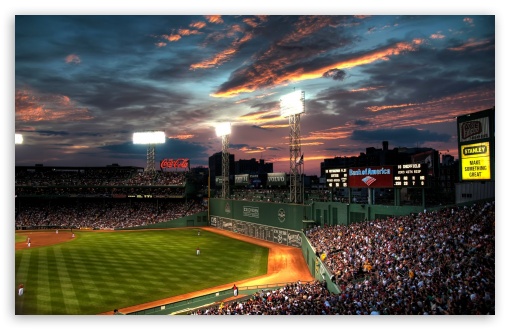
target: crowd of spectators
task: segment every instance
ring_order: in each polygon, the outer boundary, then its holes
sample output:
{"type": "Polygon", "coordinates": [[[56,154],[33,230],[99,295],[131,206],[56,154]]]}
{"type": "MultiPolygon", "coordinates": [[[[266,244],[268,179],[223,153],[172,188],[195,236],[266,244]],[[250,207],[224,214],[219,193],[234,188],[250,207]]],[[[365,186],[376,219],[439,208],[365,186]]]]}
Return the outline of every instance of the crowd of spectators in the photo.
{"type": "Polygon", "coordinates": [[[22,201],[16,204],[15,217],[16,228],[88,228],[101,229],[128,228],[147,225],[169,221],[208,210],[206,206],[199,200],[169,199],[88,199],[49,199],[22,201]]]}
{"type": "Polygon", "coordinates": [[[339,294],[330,292],[322,282],[304,283],[293,283],[279,289],[258,293],[244,301],[237,301],[192,312],[196,315],[225,314],[292,314],[365,315],[376,314],[401,315],[495,315],[495,201],[462,207],[446,208],[439,211],[421,213],[415,216],[396,217],[353,224],[311,228],[306,234],[317,253],[331,271],[331,279],[339,289],[339,294]]]}
{"type": "Polygon", "coordinates": [[[15,186],[41,187],[58,186],[70,187],[75,186],[97,187],[122,186],[166,186],[168,185],[181,186],[185,185],[187,172],[183,171],[165,171],[141,172],[134,168],[90,168],[73,170],[67,169],[30,171],[24,169],[18,169],[15,173],[15,186]]]}
{"type": "Polygon", "coordinates": [[[254,189],[241,188],[237,188],[233,190],[231,196],[230,194],[231,199],[249,201],[271,202],[278,203],[289,203],[290,199],[289,188],[271,189],[264,189],[260,188],[254,189]]]}
{"type": "Polygon", "coordinates": [[[184,198],[188,171],[161,171],[145,172],[137,167],[43,168],[16,167],[15,176],[16,214],[16,228],[51,228],[55,227],[78,228],[125,228],[148,225],[167,221],[208,210],[200,199],[184,198]]]}
{"type": "Polygon", "coordinates": [[[57,170],[48,169],[36,171],[30,171],[25,168],[16,169],[15,186],[16,197],[67,197],[71,198],[80,197],[124,198],[134,195],[143,195],[155,198],[169,198],[184,197],[187,172],[166,171],[141,172],[134,168],[129,167],[125,168],[81,168],[73,170],[65,168],[57,170]]]}

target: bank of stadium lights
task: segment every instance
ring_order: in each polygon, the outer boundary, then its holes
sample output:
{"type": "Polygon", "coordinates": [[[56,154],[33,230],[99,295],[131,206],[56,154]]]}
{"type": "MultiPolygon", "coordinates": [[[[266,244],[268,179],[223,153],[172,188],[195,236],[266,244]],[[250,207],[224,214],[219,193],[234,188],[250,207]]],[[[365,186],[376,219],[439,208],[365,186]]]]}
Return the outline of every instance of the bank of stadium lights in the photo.
{"type": "Polygon", "coordinates": [[[155,144],[161,144],[165,143],[166,137],[164,131],[148,131],[144,132],[135,132],[133,135],[133,144],[143,144],[147,145],[147,163],[146,172],[150,173],[155,172],[154,160],[155,154],[155,144]]]}
{"type": "Polygon", "coordinates": [[[294,115],[300,114],[305,112],[304,91],[297,90],[291,93],[285,95],[281,97],[280,102],[280,115],[283,117],[288,117],[294,115]]]}
{"type": "Polygon", "coordinates": [[[160,131],[154,131],[156,132],[149,131],[151,132],[135,132],[133,135],[133,143],[136,144],[158,144],[165,143],[165,136],[164,132],[160,131]]]}
{"type": "Polygon", "coordinates": [[[226,136],[231,134],[231,123],[229,122],[223,122],[225,123],[221,123],[217,124],[215,128],[217,137],[221,137],[226,136]]]}
{"type": "Polygon", "coordinates": [[[290,160],[290,203],[300,203],[304,202],[304,189],[300,181],[301,179],[301,169],[303,165],[303,155],[301,151],[300,122],[300,115],[305,112],[305,95],[304,91],[298,90],[280,97],[280,113],[282,117],[289,117],[289,123],[290,133],[289,138],[290,160]]]}
{"type": "Polygon", "coordinates": [[[222,139],[222,198],[229,198],[230,189],[229,188],[229,154],[228,150],[229,144],[229,139],[231,132],[231,122],[223,122],[218,124],[217,124],[215,128],[217,137],[221,137],[222,139]]]}
{"type": "Polygon", "coordinates": [[[23,142],[23,138],[22,134],[15,134],[15,144],[22,144],[23,142]]]}

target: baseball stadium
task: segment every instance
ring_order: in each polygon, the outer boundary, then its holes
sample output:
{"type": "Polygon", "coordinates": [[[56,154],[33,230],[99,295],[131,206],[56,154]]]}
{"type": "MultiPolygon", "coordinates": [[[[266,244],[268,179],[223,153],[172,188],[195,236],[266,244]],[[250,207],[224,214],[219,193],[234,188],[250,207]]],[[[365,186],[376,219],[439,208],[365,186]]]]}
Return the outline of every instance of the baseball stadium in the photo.
{"type": "Polygon", "coordinates": [[[221,166],[192,169],[188,159],[165,159],[155,168],[153,145],[148,141],[147,167],[119,166],[91,167],[15,166],[15,315],[335,315],[495,315],[495,195],[494,108],[457,119],[459,129],[478,124],[488,130],[488,138],[459,140],[458,184],[446,195],[437,188],[442,167],[432,153],[409,158],[401,163],[358,166],[326,166],[322,180],[315,184],[302,173],[303,157],[298,143],[291,151],[289,173],[270,173],[266,175],[232,174],[228,149],[228,130],[221,133],[223,151],[217,155],[221,166]]]}

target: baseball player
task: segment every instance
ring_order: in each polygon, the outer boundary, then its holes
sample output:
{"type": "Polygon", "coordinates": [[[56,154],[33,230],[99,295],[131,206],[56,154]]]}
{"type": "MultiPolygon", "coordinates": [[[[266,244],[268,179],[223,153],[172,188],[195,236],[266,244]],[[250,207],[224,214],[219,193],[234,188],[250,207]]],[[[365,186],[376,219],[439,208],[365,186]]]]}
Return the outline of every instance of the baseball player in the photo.
{"type": "Polygon", "coordinates": [[[200,249],[201,248],[197,247],[196,254],[198,257],[200,254],[200,249]]]}
{"type": "Polygon", "coordinates": [[[21,284],[19,284],[18,291],[18,295],[21,296],[23,295],[24,291],[24,286],[21,282],[21,284]]]}

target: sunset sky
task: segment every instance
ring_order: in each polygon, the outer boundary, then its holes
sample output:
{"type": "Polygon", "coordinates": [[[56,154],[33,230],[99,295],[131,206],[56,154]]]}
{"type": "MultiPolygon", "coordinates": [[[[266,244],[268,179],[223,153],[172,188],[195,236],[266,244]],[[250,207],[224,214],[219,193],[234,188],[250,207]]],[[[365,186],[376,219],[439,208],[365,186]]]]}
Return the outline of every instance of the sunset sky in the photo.
{"type": "MultiPolygon", "coordinates": [[[[156,147],[156,161],[166,158],[189,158],[192,167],[207,166],[208,157],[221,150],[221,141],[215,134],[214,125],[225,120],[233,123],[230,148],[236,159],[263,159],[274,164],[274,172],[289,172],[288,119],[279,117],[279,98],[295,90],[305,90],[306,112],[301,117],[301,133],[306,175],[318,175],[320,161],[337,156],[357,156],[368,147],[381,148],[385,139],[390,147],[431,147],[457,158],[456,116],[483,110],[498,105],[496,112],[497,149],[498,197],[509,183],[501,170],[506,162],[505,144],[508,139],[506,99],[510,34],[507,3],[500,0],[428,1],[380,0],[350,1],[317,0],[308,2],[263,0],[248,2],[225,0],[166,1],[162,0],[127,1],[89,0],[85,2],[23,0],[1,2],[3,89],[3,141],[7,161],[2,162],[2,200],[8,203],[4,217],[4,268],[13,270],[14,260],[11,220],[15,218],[14,195],[14,169],[12,165],[83,166],[104,166],[117,163],[123,166],[146,166],[146,148],[132,143],[133,132],[149,130],[164,130],[166,143],[156,147]],[[13,133],[23,133],[24,145],[13,145],[13,133]]],[[[497,315],[492,318],[456,318],[453,322],[464,329],[506,329],[509,323],[506,280],[497,282],[497,315]]],[[[396,324],[417,329],[448,329],[453,325],[442,319],[393,319],[378,320],[378,328],[393,329],[396,324]]],[[[503,234],[509,232],[504,217],[504,200],[497,203],[497,250],[509,251],[503,234]]],[[[14,328],[27,325],[28,320],[13,317],[11,300],[4,299],[0,313],[14,328]]],[[[49,318],[52,329],[91,328],[83,319],[56,320],[49,318]]],[[[147,325],[145,318],[124,322],[86,318],[101,327],[108,323],[136,328],[147,325]]],[[[14,271],[8,271],[2,286],[2,296],[15,296],[14,271]]],[[[317,318],[279,320],[283,326],[317,326],[317,318]]],[[[274,318],[241,323],[242,328],[253,329],[277,324],[274,318]]],[[[497,276],[501,280],[510,270],[499,252],[497,276]]],[[[342,325],[373,326],[373,321],[342,319],[342,325]]],[[[185,321],[172,318],[160,326],[175,325],[185,321]]],[[[192,320],[207,328],[213,319],[192,320]]],[[[36,318],[30,325],[45,326],[36,318]]],[[[328,319],[321,324],[339,326],[328,319]]]]}
{"type": "Polygon", "coordinates": [[[132,143],[133,132],[152,130],[165,131],[166,143],[156,146],[156,165],[163,158],[189,158],[192,167],[207,166],[209,156],[221,150],[221,139],[215,136],[215,124],[225,121],[233,122],[229,149],[236,159],[263,159],[274,164],[274,172],[289,172],[289,120],[280,116],[279,98],[295,90],[305,91],[305,114],[301,115],[301,139],[307,175],[320,175],[320,161],[337,156],[357,156],[368,147],[381,148],[385,139],[390,147],[430,147],[457,158],[456,116],[495,107],[495,16],[489,11],[469,14],[405,15],[388,16],[383,14],[336,15],[337,9],[332,16],[282,15],[268,11],[267,15],[132,15],[98,15],[76,16],[16,15],[13,23],[14,53],[15,132],[23,134],[25,143],[15,147],[15,165],[104,166],[114,163],[124,166],[146,166],[146,147],[132,143]]]}

